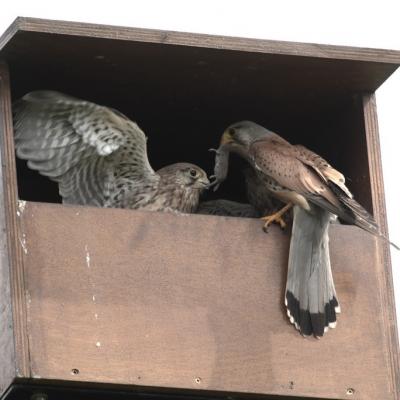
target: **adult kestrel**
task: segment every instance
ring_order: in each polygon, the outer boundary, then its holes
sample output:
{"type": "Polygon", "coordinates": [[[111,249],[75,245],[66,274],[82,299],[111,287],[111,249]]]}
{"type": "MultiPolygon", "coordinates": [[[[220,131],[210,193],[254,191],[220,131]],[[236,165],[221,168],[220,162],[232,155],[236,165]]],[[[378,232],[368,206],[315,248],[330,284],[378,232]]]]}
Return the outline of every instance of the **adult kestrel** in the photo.
{"type": "Polygon", "coordinates": [[[282,210],[264,218],[266,228],[272,221],[278,221],[284,227],[285,223],[281,218],[284,212],[294,205],[294,217],[290,247],[285,303],[290,320],[303,335],[314,335],[319,338],[330,328],[336,326],[336,313],[340,312],[330,266],[328,228],[333,215],[337,215],[344,222],[355,225],[375,235],[382,236],[373,217],[355,200],[345,184],[345,180],[342,174],[331,166],[321,157],[302,146],[294,146],[278,135],[253,122],[243,121],[229,126],[222,135],[221,144],[217,151],[214,186],[220,184],[226,177],[229,153],[234,152],[244,157],[253,168],[258,186],[253,189],[258,192],[258,197],[270,196],[287,204],[282,210]]]}
{"type": "Polygon", "coordinates": [[[185,163],[178,163],[167,166],[155,172],[149,164],[147,153],[146,136],[137,124],[116,110],[53,91],[36,91],[27,94],[14,105],[14,122],[16,153],[19,158],[26,160],[29,167],[57,182],[63,203],[160,211],[195,212],[198,206],[200,193],[206,188],[209,183],[206,173],[196,165],[185,163]]]}

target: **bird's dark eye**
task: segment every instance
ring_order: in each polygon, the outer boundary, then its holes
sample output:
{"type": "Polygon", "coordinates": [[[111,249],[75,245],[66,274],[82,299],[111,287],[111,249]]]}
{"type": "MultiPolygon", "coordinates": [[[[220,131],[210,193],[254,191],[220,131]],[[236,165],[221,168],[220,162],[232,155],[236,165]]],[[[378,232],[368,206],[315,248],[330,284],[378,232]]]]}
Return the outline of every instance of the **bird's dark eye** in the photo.
{"type": "Polygon", "coordinates": [[[234,135],[236,132],[234,128],[232,127],[230,128],[229,129],[229,133],[231,136],[235,136],[234,135]]]}
{"type": "Polygon", "coordinates": [[[196,177],[197,175],[197,171],[195,169],[191,169],[190,172],[189,172],[192,177],[196,177]]]}

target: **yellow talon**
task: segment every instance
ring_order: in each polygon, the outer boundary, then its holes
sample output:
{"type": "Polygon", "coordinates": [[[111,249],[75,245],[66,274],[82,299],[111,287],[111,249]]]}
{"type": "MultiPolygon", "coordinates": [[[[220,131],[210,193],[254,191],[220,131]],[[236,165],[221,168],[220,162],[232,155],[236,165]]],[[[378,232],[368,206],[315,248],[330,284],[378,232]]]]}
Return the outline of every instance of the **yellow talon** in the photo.
{"type": "Polygon", "coordinates": [[[263,228],[264,230],[268,230],[269,225],[274,222],[279,224],[282,229],[283,229],[286,227],[286,223],[282,218],[281,216],[276,216],[276,214],[271,214],[273,215],[266,216],[261,218],[261,220],[265,221],[264,227],[263,228]]]}
{"type": "Polygon", "coordinates": [[[268,230],[269,225],[274,222],[278,223],[283,230],[287,225],[285,221],[283,220],[282,216],[293,206],[292,203],[289,203],[286,205],[281,209],[275,213],[261,218],[261,220],[265,221],[263,228],[263,229],[266,233],[268,230]]]}

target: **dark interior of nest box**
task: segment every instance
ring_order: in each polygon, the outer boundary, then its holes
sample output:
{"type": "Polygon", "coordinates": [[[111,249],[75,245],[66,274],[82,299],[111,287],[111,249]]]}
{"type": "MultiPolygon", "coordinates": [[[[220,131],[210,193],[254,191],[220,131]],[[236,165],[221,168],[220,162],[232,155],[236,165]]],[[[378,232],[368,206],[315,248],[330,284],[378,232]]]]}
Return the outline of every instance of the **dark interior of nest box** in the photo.
{"type": "MultiPolygon", "coordinates": [[[[56,90],[118,109],[138,123],[148,136],[148,151],[151,164],[156,169],[173,162],[184,161],[196,163],[212,174],[214,155],[206,150],[218,146],[220,135],[229,124],[245,119],[254,121],[278,133],[293,143],[300,143],[319,153],[344,173],[348,180],[348,185],[363,205],[371,211],[371,194],[361,95],[372,91],[387,77],[390,66],[378,63],[270,54],[196,47],[19,31],[2,51],[9,65],[13,101],[31,90],[44,89],[56,90]]],[[[36,173],[28,170],[23,161],[18,161],[18,186],[20,199],[36,201],[59,202],[57,186],[36,173]]],[[[220,197],[245,201],[239,160],[233,160],[229,178],[216,194],[208,192],[207,197],[220,197]]]]}

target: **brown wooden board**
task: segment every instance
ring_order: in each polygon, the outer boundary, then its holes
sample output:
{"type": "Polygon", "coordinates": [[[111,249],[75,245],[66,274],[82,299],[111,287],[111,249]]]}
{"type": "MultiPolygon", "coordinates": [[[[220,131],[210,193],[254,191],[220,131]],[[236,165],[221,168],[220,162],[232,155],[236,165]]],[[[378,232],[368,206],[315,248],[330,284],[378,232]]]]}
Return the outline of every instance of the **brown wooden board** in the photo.
{"type": "MultiPolygon", "coordinates": [[[[148,104],[170,106],[166,100],[171,91],[178,98],[189,100],[188,108],[193,106],[192,97],[211,100],[222,91],[226,96],[226,109],[235,100],[238,89],[242,92],[242,103],[246,103],[243,95],[247,93],[250,104],[252,96],[260,97],[260,91],[266,92],[275,103],[284,101],[291,97],[304,98],[310,100],[296,105],[301,108],[309,104],[318,107],[321,99],[329,90],[331,101],[343,93],[366,91],[375,91],[380,85],[400,64],[400,52],[396,51],[273,41],[118,27],[25,18],[18,18],[0,40],[0,56],[8,61],[12,67],[14,78],[18,77],[15,89],[18,94],[27,89],[26,85],[39,85],[45,82],[62,87],[68,82],[65,87],[75,91],[86,84],[93,85],[93,95],[106,98],[110,91],[118,88],[123,96],[127,88],[148,104]],[[144,85],[148,92],[146,96],[143,91],[144,85]],[[30,79],[35,75],[35,83],[30,79]]],[[[225,104],[216,102],[222,109],[225,104]]]]}
{"type": "Polygon", "coordinates": [[[355,399],[395,399],[388,352],[382,351],[386,346],[387,327],[377,284],[381,271],[377,240],[358,228],[336,225],[331,227],[331,249],[333,269],[342,310],[337,328],[320,340],[301,337],[289,323],[282,306],[289,237],[277,228],[265,235],[258,220],[200,216],[184,216],[123,210],[60,206],[27,202],[21,215],[28,324],[32,378],[51,379],[240,392],[308,396],[346,399],[346,390],[353,389],[355,399]]]}
{"type": "MultiPolygon", "coordinates": [[[[5,174],[2,168],[0,171],[0,395],[5,391],[15,377],[16,371],[12,306],[11,295],[10,265],[9,252],[9,237],[7,231],[6,202],[6,189],[5,174]]],[[[0,64],[0,145],[1,151],[0,155],[1,165],[3,165],[5,157],[4,151],[5,147],[4,136],[8,127],[9,99],[8,71],[4,64],[0,64]]]]}
{"type": "Polygon", "coordinates": [[[3,123],[1,139],[2,169],[1,176],[3,187],[4,202],[0,209],[4,212],[5,220],[5,234],[2,239],[2,246],[6,246],[7,250],[9,275],[4,271],[4,280],[9,280],[11,298],[12,320],[15,351],[15,357],[8,360],[10,363],[8,367],[15,377],[28,376],[28,349],[26,325],[26,315],[23,271],[21,249],[18,240],[18,230],[17,221],[18,205],[16,172],[11,103],[9,78],[7,64],[1,63],[2,86],[0,94],[1,102],[0,117],[3,123]]]}
{"type": "MultiPolygon", "coordinates": [[[[310,400],[310,398],[301,397],[266,395],[243,394],[220,392],[201,391],[168,389],[165,388],[156,390],[148,388],[138,387],[127,387],[116,385],[100,385],[96,384],[83,386],[78,384],[69,384],[66,382],[49,382],[45,384],[39,381],[32,381],[28,383],[12,385],[14,386],[7,394],[4,400],[43,400],[39,396],[45,395],[48,399],[67,400],[170,400],[310,400]]],[[[313,398],[313,400],[325,400],[323,399],[313,398]]]]}
{"type": "Polygon", "coordinates": [[[35,18],[18,17],[1,38],[0,47],[7,43],[8,39],[18,30],[25,31],[55,33],[70,35],[116,39],[123,41],[130,41],[135,40],[144,42],[172,44],[223,49],[230,49],[249,52],[257,52],[286,55],[338,59],[343,59],[400,64],[400,53],[396,50],[327,45],[312,43],[302,43],[296,42],[264,40],[247,38],[212,35],[139,28],[126,27],[66,21],[50,20],[35,18]]]}
{"type": "MultiPolygon", "coordinates": [[[[391,380],[393,384],[393,390],[400,398],[400,366],[399,339],[396,324],[396,315],[394,291],[391,264],[390,251],[388,243],[382,243],[378,249],[380,270],[378,277],[378,288],[380,292],[383,316],[386,326],[385,332],[386,346],[383,351],[387,352],[390,364],[391,380]]],[[[387,218],[384,192],[385,194],[380,149],[379,134],[375,94],[363,96],[363,111],[369,163],[369,173],[371,178],[373,213],[383,233],[388,236],[387,218]]]]}

